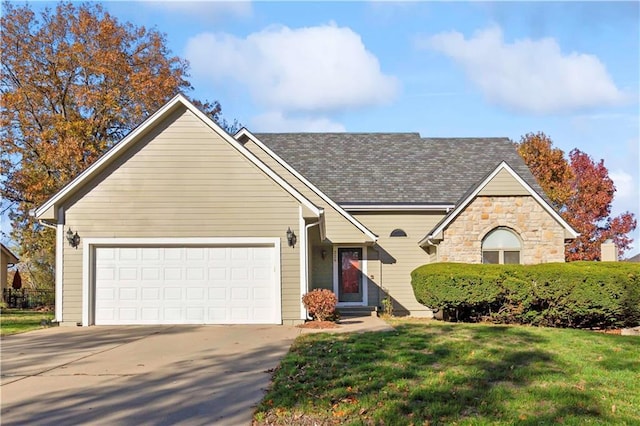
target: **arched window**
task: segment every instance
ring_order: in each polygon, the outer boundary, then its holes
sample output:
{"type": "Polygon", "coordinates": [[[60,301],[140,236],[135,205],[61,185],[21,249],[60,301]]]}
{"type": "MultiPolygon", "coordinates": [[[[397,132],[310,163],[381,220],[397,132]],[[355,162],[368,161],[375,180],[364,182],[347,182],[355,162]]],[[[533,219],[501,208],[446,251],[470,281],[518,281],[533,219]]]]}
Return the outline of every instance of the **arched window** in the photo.
{"type": "Polygon", "coordinates": [[[406,237],[407,235],[405,231],[401,229],[395,229],[391,232],[390,237],[406,237]]]}
{"type": "Polygon", "coordinates": [[[486,264],[520,264],[520,256],[522,245],[520,239],[514,232],[507,228],[496,228],[486,235],[482,243],[482,261],[486,264]]]}

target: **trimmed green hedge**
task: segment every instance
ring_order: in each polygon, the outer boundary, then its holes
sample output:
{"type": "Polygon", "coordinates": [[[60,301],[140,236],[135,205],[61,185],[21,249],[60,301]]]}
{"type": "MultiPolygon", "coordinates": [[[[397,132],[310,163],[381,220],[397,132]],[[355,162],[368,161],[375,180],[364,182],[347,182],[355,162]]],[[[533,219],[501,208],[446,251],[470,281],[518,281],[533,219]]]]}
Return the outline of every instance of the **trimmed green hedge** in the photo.
{"type": "Polygon", "coordinates": [[[418,301],[429,308],[441,310],[445,319],[468,321],[490,320],[495,322],[527,324],[557,327],[590,328],[615,328],[640,325],[640,264],[621,262],[573,262],[532,265],[496,265],[441,263],[425,265],[414,270],[411,275],[414,293],[418,301]]]}

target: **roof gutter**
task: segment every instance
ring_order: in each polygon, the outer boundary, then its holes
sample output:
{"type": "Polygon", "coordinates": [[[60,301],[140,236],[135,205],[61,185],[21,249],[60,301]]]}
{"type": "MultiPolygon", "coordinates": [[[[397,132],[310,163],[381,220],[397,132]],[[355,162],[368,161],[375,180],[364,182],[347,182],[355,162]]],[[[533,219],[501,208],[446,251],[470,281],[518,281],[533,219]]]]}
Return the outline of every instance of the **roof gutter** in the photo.
{"type": "MultiPolygon", "coordinates": [[[[47,222],[43,219],[38,219],[38,224],[39,224],[47,228],[57,230],[57,228],[56,224],[52,224],[47,222]]],[[[36,215],[37,210],[36,209],[32,209],[30,210],[29,211],[29,216],[34,218],[37,217],[37,213],[36,215]]]]}
{"type": "Polygon", "coordinates": [[[49,223],[42,219],[39,219],[38,222],[41,225],[47,228],[57,230],[57,226],[53,224],[49,223]]]}

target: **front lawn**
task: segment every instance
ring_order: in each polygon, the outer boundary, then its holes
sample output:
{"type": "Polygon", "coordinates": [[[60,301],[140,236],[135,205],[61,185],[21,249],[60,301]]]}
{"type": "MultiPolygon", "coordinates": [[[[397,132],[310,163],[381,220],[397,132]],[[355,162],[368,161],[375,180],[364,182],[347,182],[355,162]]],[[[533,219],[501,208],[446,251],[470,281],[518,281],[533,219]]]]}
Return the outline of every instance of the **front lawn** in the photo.
{"type": "Polygon", "coordinates": [[[2,308],[0,311],[0,334],[2,336],[20,333],[42,328],[41,321],[45,320],[49,323],[53,318],[53,312],[43,312],[35,310],[26,310],[2,308]]]}
{"type": "Polygon", "coordinates": [[[432,321],[399,320],[394,322],[396,332],[334,335],[324,333],[304,335],[298,338],[274,375],[273,386],[258,407],[254,417],[254,424],[339,424],[412,425],[435,424],[511,424],[532,425],[556,423],[573,424],[640,424],[640,337],[610,335],[578,330],[471,324],[455,324],[432,321]]]}

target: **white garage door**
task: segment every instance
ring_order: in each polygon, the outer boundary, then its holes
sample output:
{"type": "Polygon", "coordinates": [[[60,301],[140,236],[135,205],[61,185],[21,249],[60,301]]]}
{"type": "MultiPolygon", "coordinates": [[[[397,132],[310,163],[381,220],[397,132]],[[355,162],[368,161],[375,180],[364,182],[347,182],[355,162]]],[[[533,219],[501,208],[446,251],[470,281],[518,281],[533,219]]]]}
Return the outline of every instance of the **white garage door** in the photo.
{"type": "Polygon", "coordinates": [[[241,324],[280,323],[279,294],[275,277],[275,255],[273,246],[235,247],[119,247],[115,248],[99,247],[95,248],[95,325],[135,324],[241,324]]]}

